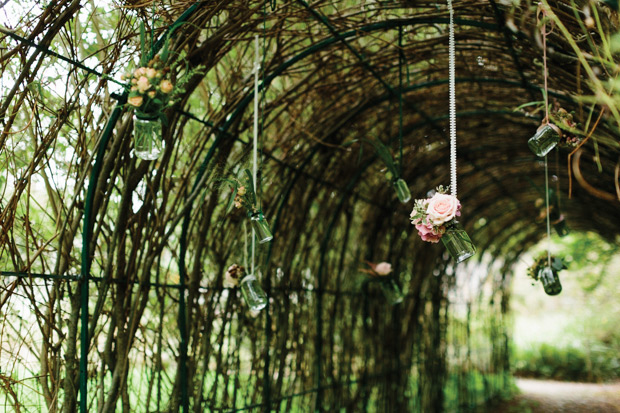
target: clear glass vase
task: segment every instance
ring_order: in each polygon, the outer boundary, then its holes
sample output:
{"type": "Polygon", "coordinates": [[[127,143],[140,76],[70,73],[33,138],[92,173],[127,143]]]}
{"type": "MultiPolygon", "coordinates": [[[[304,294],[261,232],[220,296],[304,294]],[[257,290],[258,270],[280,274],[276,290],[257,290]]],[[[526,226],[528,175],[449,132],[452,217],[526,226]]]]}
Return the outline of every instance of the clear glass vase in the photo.
{"type": "Polygon", "coordinates": [[[401,303],[403,300],[403,296],[399,286],[393,278],[383,279],[380,284],[384,295],[386,299],[390,305],[395,305],[401,303]]]}
{"type": "Polygon", "coordinates": [[[411,198],[411,194],[407,184],[402,178],[399,179],[395,181],[394,181],[393,185],[396,191],[398,197],[401,203],[407,203],[411,198]]]}
{"type": "Polygon", "coordinates": [[[251,216],[251,222],[257,237],[260,244],[265,243],[271,241],[273,238],[269,225],[263,215],[260,211],[251,216]]]}
{"type": "Polygon", "coordinates": [[[457,222],[449,226],[444,234],[440,239],[452,257],[459,263],[475,255],[476,249],[473,243],[467,233],[457,222]]]}
{"type": "Polygon", "coordinates": [[[158,158],[163,149],[162,130],[161,122],[158,117],[149,117],[145,115],[134,114],[133,118],[134,132],[134,150],[137,157],[144,160],[154,160],[158,158]]]}
{"type": "Polygon", "coordinates": [[[546,156],[560,141],[560,130],[554,125],[550,124],[546,124],[540,126],[534,136],[528,140],[528,146],[533,153],[540,157],[546,156]]]}
{"type": "Polygon", "coordinates": [[[546,294],[551,296],[558,295],[562,290],[562,288],[557,271],[549,267],[545,267],[539,271],[539,278],[543,286],[544,290],[546,294]]]}
{"type": "Polygon", "coordinates": [[[240,283],[240,288],[243,296],[247,304],[251,311],[259,311],[263,309],[267,304],[267,296],[255,276],[249,274],[242,279],[240,283]]]}

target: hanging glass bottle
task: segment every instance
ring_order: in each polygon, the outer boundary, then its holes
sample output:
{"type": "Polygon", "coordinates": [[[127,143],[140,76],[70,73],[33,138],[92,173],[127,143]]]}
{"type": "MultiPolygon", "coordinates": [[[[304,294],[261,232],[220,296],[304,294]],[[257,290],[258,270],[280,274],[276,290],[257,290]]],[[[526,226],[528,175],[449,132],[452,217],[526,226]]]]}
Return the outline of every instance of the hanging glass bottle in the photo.
{"type": "Polygon", "coordinates": [[[266,220],[262,212],[259,211],[251,216],[251,222],[257,237],[260,244],[265,243],[271,241],[273,238],[269,225],[266,220]]]}
{"type": "Polygon", "coordinates": [[[407,184],[406,181],[401,178],[400,178],[392,182],[398,197],[401,203],[407,203],[411,198],[411,194],[407,184]]]}
{"type": "Polygon", "coordinates": [[[544,290],[547,295],[553,296],[559,294],[562,290],[562,288],[557,271],[554,269],[549,267],[545,267],[540,270],[538,275],[540,280],[543,285],[544,290]]]}
{"type": "Polygon", "coordinates": [[[135,154],[138,158],[146,160],[154,160],[158,158],[163,148],[162,131],[162,127],[160,119],[157,117],[147,116],[149,115],[135,113],[133,117],[134,133],[134,148],[135,154]]]}
{"type": "Polygon", "coordinates": [[[251,311],[258,311],[263,309],[267,304],[267,296],[255,276],[249,274],[242,279],[240,283],[240,288],[243,296],[247,304],[251,311]]]}
{"type": "Polygon", "coordinates": [[[381,280],[380,284],[384,295],[386,299],[390,305],[395,305],[401,303],[403,300],[403,296],[399,286],[394,279],[394,278],[391,277],[381,280]]]}
{"type": "Polygon", "coordinates": [[[544,157],[559,143],[561,136],[561,132],[559,128],[552,124],[546,124],[540,126],[534,136],[528,140],[528,146],[533,153],[540,157],[544,157]]]}
{"type": "Polygon", "coordinates": [[[441,238],[441,240],[448,251],[458,264],[474,255],[475,255],[476,249],[473,243],[468,235],[458,222],[455,222],[447,228],[445,233],[441,238]]]}

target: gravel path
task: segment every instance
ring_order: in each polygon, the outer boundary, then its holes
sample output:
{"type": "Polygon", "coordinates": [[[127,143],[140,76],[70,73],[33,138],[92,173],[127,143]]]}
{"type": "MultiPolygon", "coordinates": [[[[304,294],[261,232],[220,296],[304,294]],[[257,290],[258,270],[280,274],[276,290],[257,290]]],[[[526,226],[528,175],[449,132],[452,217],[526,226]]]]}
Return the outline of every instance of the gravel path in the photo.
{"type": "Polygon", "coordinates": [[[620,413],[620,383],[604,384],[578,383],[524,379],[518,379],[517,384],[522,393],[511,401],[488,407],[485,412],[502,413],[579,413],[583,412],[614,413],[620,413]]]}

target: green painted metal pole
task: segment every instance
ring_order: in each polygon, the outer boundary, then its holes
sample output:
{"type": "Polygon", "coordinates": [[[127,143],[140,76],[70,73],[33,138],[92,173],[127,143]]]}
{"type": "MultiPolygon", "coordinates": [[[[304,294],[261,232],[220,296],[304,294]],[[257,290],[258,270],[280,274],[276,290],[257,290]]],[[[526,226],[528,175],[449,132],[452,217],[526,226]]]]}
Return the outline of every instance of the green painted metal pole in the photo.
{"type": "MultiPolygon", "coordinates": [[[[124,92],[109,118],[101,138],[98,148],[95,163],[91,172],[84,209],[80,281],[80,343],[79,382],[80,400],[79,404],[81,413],[88,413],[88,366],[89,332],[88,327],[89,315],[88,306],[91,260],[90,245],[94,218],[93,213],[93,201],[107,146],[116,124],[122,113],[122,106],[126,101],[128,93],[124,92]]],[[[163,45],[166,37],[178,27],[178,23],[185,21],[198,6],[197,2],[189,8],[179,18],[153,46],[150,55],[151,59],[163,45]]]]}
{"type": "MultiPolygon", "coordinates": [[[[115,125],[121,115],[122,107],[120,104],[115,107],[110,117],[102,135],[97,154],[95,163],[91,172],[85,203],[83,222],[82,247],[80,282],[80,305],[81,309],[80,318],[81,327],[80,336],[80,363],[79,367],[80,397],[80,412],[85,413],[88,411],[87,401],[88,361],[89,337],[88,330],[89,310],[88,312],[89,280],[91,263],[90,254],[90,243],[92,234],[93,216],[93,201],[104,157],[107,144],[112,134],[115,125]]],[[[126,94],[122,95],[126,98],[126,94]]]]}

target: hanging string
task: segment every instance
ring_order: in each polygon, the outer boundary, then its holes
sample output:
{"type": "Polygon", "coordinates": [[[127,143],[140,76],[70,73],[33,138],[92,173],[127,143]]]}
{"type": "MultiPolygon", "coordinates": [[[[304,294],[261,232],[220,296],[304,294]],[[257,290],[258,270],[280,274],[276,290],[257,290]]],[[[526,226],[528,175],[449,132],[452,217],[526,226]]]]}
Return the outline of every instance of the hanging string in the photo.
{"type": "Polygon", "coordinates": [[[402,63],[403,59],[402,38],[402,26],[399,26],[399,37],[398,41],[399,51],[399,173],[400,173],[399,177],[402,177],[403,171],[403,109],[403,97],[402,74],[402,63]]]}
{"type": "MultiPolygon", "coordinates": [[[[546,12],[542,3],[539,3],[538,13],[537,18],[540,23],[540,13],[543,16],[541,30],[540,28],[543,46],[543,69],[545,110],[545,116],[543,123],[548,124],[550,123],[549,116],[548,91],[548,72],[547,65],[546,42],[546,38],[548,33],[546,27],[546,12]]],[[[549,180],[548,173],[548,158],[546,154],[544,158],[545,176],[545,194],[546,216],[546,225],[548,246],[547,249],[547,261],[548,267],[551,267],[551,241],[550,218],[549,180]]]]}
{"type": "Polygon", "coordinates": [[[244,255],[243,253],[244,266],[247,270],[248,266],[248,240],[247,233],[248,235],[247,229],[247,225],[246,220],[243,220],[243,233],[245,234],[244,239],[244,255]]]}
{"type": "Polygon", "coordinates": [[[547,252],[547,256],[548,266],[551,267],[551,257],[550,253],[551,247],[551,242],[550,219],[549,195],[548,169],[547,157],[546,155],[544,159],[545,173],[545,184],[546,206],[546,224],[548,245],[547,252]]]}
{"type": "Polygon", "coordinates": [[[455,86],[455,52],[454,29],[454,13],[452,5],[452,0],[448,0],[449,18],[449,118],[450,128],[449,132],[450,136],[450,159],[451,193],[455,198],[457,195],[457,170],[456,147],[456,119],[455,86]]]}
{"type": "Polygon", "coordinates": [[[543,17],[541,29],[540,28],[543,46],[543,60],[544,74],[543,72],[544,84],[545,116],[543,123],[548,124],[550,123],[549,118],[548,89],[548,76],[546,46],[546,38],[548,33],[546,29],[546,20],[545,22],[546,13],[543,7],[542,3],[539,3],[539,13],[542,13],[543,17]]]}
{"type": "MultiPolygon", "coordinates": [[[[257,204],[258,202],[257,175],[258,169],[258,130],[259,108],[259,102],[258,83],[260,66],[259,65],[259,36],[255,34],[255,57],[253,70],[254,74],[254,108],[253,153],[253,160],[252,175],[254,191],[257,197],[257,204]]],[[[251,272],[254,276],[255,266],[255,231],[253,226],[252,228],[252,239],[251,262],[251,272]]]]}

